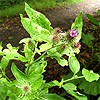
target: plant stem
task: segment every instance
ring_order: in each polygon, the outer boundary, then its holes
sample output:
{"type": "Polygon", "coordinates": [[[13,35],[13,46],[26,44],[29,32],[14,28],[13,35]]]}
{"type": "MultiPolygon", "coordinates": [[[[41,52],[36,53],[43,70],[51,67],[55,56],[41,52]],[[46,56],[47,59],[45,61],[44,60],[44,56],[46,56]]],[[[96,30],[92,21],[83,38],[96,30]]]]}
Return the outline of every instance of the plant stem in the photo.
{"type": "Polygon", "coordinates": [[[84,78],[84,76],[81,76],[77,77],[73,77],[62,82],[65,83],[72,80],[77,79],[84,78]]]}
{"type": "Polygon", "coordinates": [[[2,71],[2,76],[6,78],[10,83],[11,81],[5,74],[5,69],[0,70],[2,71]]]}

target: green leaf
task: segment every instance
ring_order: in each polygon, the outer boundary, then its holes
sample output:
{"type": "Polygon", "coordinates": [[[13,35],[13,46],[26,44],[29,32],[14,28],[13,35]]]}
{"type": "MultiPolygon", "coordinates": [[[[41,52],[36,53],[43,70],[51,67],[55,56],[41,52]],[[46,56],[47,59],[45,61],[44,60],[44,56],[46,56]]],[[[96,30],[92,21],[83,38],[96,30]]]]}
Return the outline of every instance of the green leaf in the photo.
{"type": "Polygon", "coordinates": [[[66,99],[56,94],[46,94],[41,96],[46,100],[66,100],[66,99]]]}
{"type": "Polygon", "coordinates": [[[29,18],[34,22],[38,23],[39,27],[40,25],[41,27],[46,29],[50,31],[52,28],[50,25],[52,24],[50,22],[42,13],[38,12],[35,10],[31,8],[30,7],[26,2],[25,4],[25,10],[29,18]]]}
{"type": "Polygon", "coordinates": [[[52,58],[55,58],[60,65],[63,66],[68,66],[68,64],[67,60],[63,58],[61,53],[58,52],[56,48],[51,48],[53,49],[48,50],[47,54],[52,58]]]}
{"type": "Polygon", "coordinates": [[[92,47],[92,41],[95,39],[92,34],[88,33],[86,34],[82,33],[82,42],[86,44],[88,47],[92,47]]]}
{"type": "Polygon", "coordinates": [[[33,78],[32,76],[30,77],[29,78],[29,82],[31,83],[32,87],[32,91],[37,91],[37,88],[38,90],[43,83],[43,77],[40,73],[40,76],[38,73],[37,75],[33,75],[33,78]]]}
{"type": "Polygon", "coordinates": [[[68,58],[68,60],[69,66],[71,71],[75,74],[80,70],[80,66],[79,62],[75,56],[72,56],[68,58]]]}
{"type": "Polygon", "coordinates": [[[51,81],[57,86],[59,86],[59,82],[57,80],[53,80],[55,81],[51,81]]]}
{"type": "Polygon", "coordinates": [[[77,3],[84,1],[85,0],[63,0],[70,4],[77,3]]]}
{"type": "Polygon", "coordinates": [[[23,62],[27,62],[27,59],[23,56],[18,53],[18,48],[16,47],[12,47],[12,45],[11,44],[7,44],[7,48],[9,49],[4,49],[3,52],[8,60],[17,59],[17,60],[21,60],[23,62]]]}
{"type": "Polygon", "coordinates": [[[66,83],[66,84],[62,86],[66,91],[78,90],[77,89],[77,87],[72,83],[66,83]]]}
{"type": "Polygon", "coordinates": [[[0,51],[3,49],[2,44],[2,42],[0,42],[0,51]]]}
{"type": "Polygon", "coordinates": [[[17,81],[22,84],[25,83],[29,82],[28,81],[28,78],[23,72],[18,69],[14,63],[12,63],[11,70],[17,81]]]}
{"type": "Polygon", "coordinates": [[[86,14],[86,15],[91,22],[96,25],[99,26],[99,21],[95,18],[89,14],[86,14]]]}
{"type": "Polygon", "coordinates": [[[96,81],[99,79],[99,74],[97,74],[92,71],[88,71],[87,69],[83,68],[82,73],[86,80],[90,82],[97,80],[96,81]]]}
{"type": "Polygon", "coordinates": [[[95,13],[98,15],[100,15],[100,9],[95,13]]]}
{"type": "Polygon", "coordinates": [[[76,91],[77,89],[75,88],[77,88],[74,84],[70,83],[66,83],[66,84],[62,86],[66,91],[66,92],[70,94],[79,100],[87,100],[87,97],[84,95],[80,93],[79,92],[74,92],[74,89],[76,91]]]}
{"type": "Polygon", "coordinates": [[[42,42],[41,41],[49,42],[48,41],[50,40],[49,36],[50,38],[50,34],[49,30],[46,29],[41,27],[39,24],[33,22],[28,18],[23,18],[23,15],[20,15],[21,19],[21,24],[22,22],[23,26],[30,35],[34,40],[42,42]]]}
{"type": "Polygon", "coordinates": [[[78,31],[79,35],[75,38],[76,40],[75,41],[79,42],[79,41],[81,38],[82,29],[83,25],[82,18],[82,12],[80,12],[80,13],[76,18],[74,23],[72,24],[71,29],[76,29],[78,31]]]}
{"type": "Polygon", "coordinates": [[[100,97],[97,99],[100,100],[100,97]]]}
{"type": "Polygon", "coordinates": [[[34,74],[41,74],[45,72],[45,67],[47,66],[47,62],[43,60],[41,60],[37,62],[34,62],[29,68],[25,69],[29,71],[28,72],[29,75],[34,74]]]}
{"type": "Polygon", "coordinates": [[[6,68],[7,67],[10,60],[5,56],[3,56],[1,60],[1,65],[0,63],[1,68],[6,68]]]}
{"type": "Polygon", "coordinates": [[[80,90],[81,90],[86,94],[92,95],[96,96],[96,95],[100,94],[100,79],[97,81],[89,82],[84,79],[79,83],[79,86],[78,86],[80,90]]]}
{"type": "Polygon", "coordinates": [[[6,100],[7,93],[9,89],[7,85],[8,84],[8,80],[7,82],[6,78],[0,78],[0,100],[6,100]]]}
{"type": "Polygon", "coordinates": [[[43,52],[51,48],[52,47],[52,43],[48,42],[39,46],[40,50],[38,51],[43,52]]]}
{"type": "Polygon", "coordinates": [[[68,61],[62,57],[54,57],[60,65],[64,67],[64,66],[68,66],[68,61]]]}

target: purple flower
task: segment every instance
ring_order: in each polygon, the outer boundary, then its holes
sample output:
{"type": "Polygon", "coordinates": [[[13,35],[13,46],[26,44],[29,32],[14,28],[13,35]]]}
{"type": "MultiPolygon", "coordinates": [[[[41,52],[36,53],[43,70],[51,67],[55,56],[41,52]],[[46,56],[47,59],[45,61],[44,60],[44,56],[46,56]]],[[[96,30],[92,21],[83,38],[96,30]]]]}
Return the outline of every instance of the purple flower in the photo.
{"type": "Polygon", "coordinates": [[[72,29],[71,31],[70,29],[70,35],[69,33],[70,37],[72,37],[73,38],[78,36],[78,31],[76,29],[72,29]]]}

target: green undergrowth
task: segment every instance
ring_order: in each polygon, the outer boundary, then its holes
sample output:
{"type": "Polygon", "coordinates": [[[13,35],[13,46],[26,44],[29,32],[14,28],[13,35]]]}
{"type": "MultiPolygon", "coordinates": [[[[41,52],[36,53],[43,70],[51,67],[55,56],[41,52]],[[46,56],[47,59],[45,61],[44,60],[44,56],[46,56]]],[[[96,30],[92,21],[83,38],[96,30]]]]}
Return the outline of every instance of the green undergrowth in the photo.
{"type": "MultiPolygon", "coordinates": [[[[31,0],[27,2],[31,7],[32,8],[37,10],[41,10],[47,8],[58,6],[65,6],[63,5],[68,4],[77,3],[82,1],[84,0],[31,0]]],[[[17,16],[21,13],[24,13],[24,2],[22,2],[22,3],[14,5],[10,7],[5,8],[7,9],[0,10],[0,18],[7,17],[17,16]]]]}
{"type": "MultiPolygon", "coordinates": [[[[65,4],[65,2],[56,2],[56,0],[46,0],[48,1],[44,0],[38,0],[40,1],[33,0],[35,1],[29,0],[31,1],[27,3],[34,9],[41,10],[43,9],[52,7],[57,6],[61,6],[65,4]]],[[[0,18],[5,17],[9,17],[19,15],[20,13],[24,13],[24,1],[23,3],[14,5],[14,6],[7,8],[3,10],[0,10],[0,18]]]]}

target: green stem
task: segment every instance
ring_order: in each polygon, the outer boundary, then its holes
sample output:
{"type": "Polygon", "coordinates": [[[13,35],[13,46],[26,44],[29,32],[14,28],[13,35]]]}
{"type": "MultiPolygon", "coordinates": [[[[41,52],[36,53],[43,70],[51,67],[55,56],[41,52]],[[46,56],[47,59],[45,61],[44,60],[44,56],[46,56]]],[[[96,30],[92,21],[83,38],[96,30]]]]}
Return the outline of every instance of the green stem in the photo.
{"type": "MultiPolygon", "coordinates": [[[[44,56],[47,52],[49,50],[56,47],[60,46],[61,44],[57,45],[55,45],[55,46],[48,49],[38,58],[34,61],[32,63],[28,64],[27,73],[28,73],[30,66],[34,63],[38,61],[43,57],[44,57],[44,56]]],[[[63,44],[63,43],[62,42],[62,44],[63,44]]]]}
{"type": "Polygon", "coordinates": [[[3,75],[10,83],[11,81],[6,75],[3,75]]]}
{"type": "Polygon", "coordinates": [[[36,59],[33,63],[39,61],[47,52],[46,50],[40,57],[36,59]]]}
{"type": "Polygon", "coordinates": [[[73,77],[69,79],[63,81],[63,83],[65,83],[72,80],[77,79],[84,78],[84,76],[81,76],[77,77],[73,77]]]}
{"type": "Polygon", "coordinates": [[[2,69],[2,76],[6,78],[10,83],[11,81],[5,74],[5,70],[2,69]]]}

